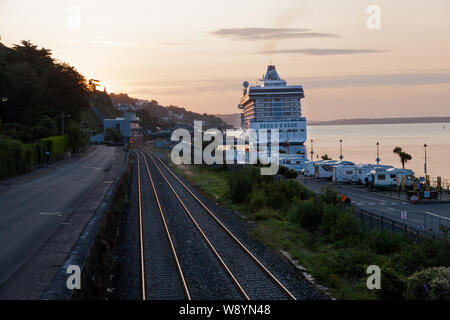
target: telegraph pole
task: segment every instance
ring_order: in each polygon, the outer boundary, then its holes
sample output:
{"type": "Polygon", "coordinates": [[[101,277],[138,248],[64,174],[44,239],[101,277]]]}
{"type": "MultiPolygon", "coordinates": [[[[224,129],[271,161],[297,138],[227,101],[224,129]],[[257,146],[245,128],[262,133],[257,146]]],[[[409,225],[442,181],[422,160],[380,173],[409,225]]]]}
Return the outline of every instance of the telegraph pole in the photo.
{"type": "Polygon", "coordinates": [[[70,115],[69,114],[65,114],[64,112],[62,113],[61,114],[61,118],[62,124],[61,122],[62,134],[60,135],[64,136],[64,123],[65,117],[66,115],[69,119],[70,117],[70,115]]]}

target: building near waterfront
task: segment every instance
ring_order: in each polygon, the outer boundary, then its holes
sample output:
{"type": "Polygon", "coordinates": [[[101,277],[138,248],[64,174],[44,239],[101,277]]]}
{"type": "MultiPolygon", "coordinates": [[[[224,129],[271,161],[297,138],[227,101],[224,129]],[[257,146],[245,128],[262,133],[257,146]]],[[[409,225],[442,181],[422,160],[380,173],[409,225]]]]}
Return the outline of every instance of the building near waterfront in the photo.
{"type": "Polygon", "coordinates": [[[124,142],[127,143],[130,137],[135,137],[142,134],[141,133],[140,120],[135,113],[131,112],[126,112],[124,116],[125,117],[121,117],[113,119],[104,119],[104,130],[109,129],[107,128],[115,129],[120,132],[124,139],[124,142]]]}

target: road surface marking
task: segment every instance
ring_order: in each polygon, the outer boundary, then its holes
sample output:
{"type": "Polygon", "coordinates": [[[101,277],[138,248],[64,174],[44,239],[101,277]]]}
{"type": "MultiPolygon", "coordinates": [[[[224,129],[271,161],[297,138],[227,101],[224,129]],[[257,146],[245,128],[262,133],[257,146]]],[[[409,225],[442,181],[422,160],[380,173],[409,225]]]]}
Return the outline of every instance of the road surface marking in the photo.
{"type": "Polygon", "coordinates": [[[65,212],[40,212],[40,215],[54,215],[63,216],[61,215],[65,212]]]}

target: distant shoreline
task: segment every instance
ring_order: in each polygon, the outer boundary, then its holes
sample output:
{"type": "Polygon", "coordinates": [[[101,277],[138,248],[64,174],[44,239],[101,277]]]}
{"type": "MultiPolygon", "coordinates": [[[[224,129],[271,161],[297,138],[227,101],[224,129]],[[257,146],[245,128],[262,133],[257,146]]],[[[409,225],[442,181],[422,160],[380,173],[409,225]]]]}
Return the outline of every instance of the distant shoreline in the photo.
{"type": "MultiPolygon", "coordinates": [[[[341,125],[357,125],[380,124],[402,124],[425,123],[450,123],[450,116],[448,117],[418,117],[396,118],[362,118],[344,119],[340,119],[325,121],[307,121],[307,124],[311,126],[341,125]]],[[[215,114],[215,116],[219,117],[227,123],[236,127],[239,127],[240,123],[240,114],[215,114]]]]}
{"type": "Polygon", "coordinates": [[[397,124],[430,123],[450,123],[450,117],[411,117],[409,118],[379,118],[371,119],[367,118],[353,119],[341,119],[326,121],[308,121],[308,125],[313,126],[339,125],[356,125],[379,124],[397,124]]]}

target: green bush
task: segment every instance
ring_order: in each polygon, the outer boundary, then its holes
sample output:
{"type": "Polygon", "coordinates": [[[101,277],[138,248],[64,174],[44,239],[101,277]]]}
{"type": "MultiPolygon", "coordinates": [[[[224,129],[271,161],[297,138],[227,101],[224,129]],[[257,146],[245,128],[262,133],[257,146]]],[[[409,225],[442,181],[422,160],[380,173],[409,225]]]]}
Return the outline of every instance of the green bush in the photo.
{"type": "Polygon", "coordinates": [[[376,262],[376,258],[372,251],[368,248],[364,246],[358,246],[357,246],[345,248],[346,249],[338,249],[336,254],[331,261],[330,268],[335,272],[331,272],[340,275],[346,278],[352,279],[358,279],[366,277],[367,266],[374,264],[376,262]]]}
{"type": "Polygon", "coordinates": [[[50,150],[50,158],[53,159],[59,159],[63,158],[64,154],[67,149],[68,143],[68,137],[66,136],[53,136],[41,139],[41,141],[43,141],[47,143],[48,150],[50,150]]]}
{"type": "Polygon", "coordinates": [[[295,179],[298,175],[298,174],[295,170],[291,169],[288,168],[284,166],[280,166],[278,172],[278,174],[285,176],[288,179],[295,179]]]}
{"type": "Polygon", "coordinates": [[[395,267],[390,260],[389,262],[380,264],[381,274],[381,290],[377,290],[377,294],[380,299],[385,300],[400,300],[404,299],[404,295],[406,288],[406,277],[398,270],[399,266],[395,267]]]}
{"type": "Polygon", "coordinates": [[[331,204],[325,204],[323,207],[323,213],[320,228],[321,232],[329,238],[333,239],[332,238],[333,231],[336,225],[336,222],[339,211],[337,207],[335,205],[331,204]]]}
{"type": "Polygon", "coordinates": [[[403,246],[401,251],[399,254],[399,262],[405,267],[406,271],[412,273],[427,268],[437,266],[450,266],[450,241],[445,238],[438,240],[426,239],[420,243],[413,243],[403,246]]]}
{"type": "Polygon", "coordinates": [[[309,231],[313,232],[317,229],[321,222],[322,214],[322,209],[315,199],[310,199],[308,200],[300,201],[298,207],[292,212],[290,217],[291,221],[298,224],[309,231]]]}
{"type": "Polygon", "coordinates": [[[236,203],[243,203],[244,201],[251,192],[254,184],[270,179],[268,176],[261,176],[258,168],[250,167],[252,168],[238,168],[233,170],[230,175],[228,183],[229,185],[229,194],[232,201],[236,203]]]}
{"type": "Polygon", "coordinates": [[[353,241],[355,238],[359,238],[362,234],[362,229],[360,221],[354,215],[353,211],[349,210],[345,210],[339,212],[336,219],[336,225],[333,231],[333,236],[335,240],[339,241],[344,239],[353,241]]]}
{"type": "Polygon", "coordinates": [[[264,191],[264,190],[259,189],[256,184],[253,189],[251,194],[249,196],[249,205],[250,209],[254,212],[256,212],[265,207],[266,203],[266,195],[264,191]]]}
{"type": "Polygon", "coordinates": [[[39,157],[38,150],[35,146],[39,144],[23,144],[21,141],[13,139],[7,136],[0,136],[0,179],[2,179],[27,172],[37,163],[39,162],[39,157]]]}
{"type": "Polygon", "coordinates": [[[87,134],[81,131],[82,130],[78,127],[71,127],[66,130],[66,134],[68,138],[68,149],[72,152],[74,153],[78,151],[81,147],[85,146],[89,142],[89,138],[87,134]]]}
{"type": "Polygon", "coordinates": [[[278,219],[280,218],[279,214],[275,210],[268,208],[262,208],[254,213],[253,218],[256,220],[266,220],[274,218],[274,219],[278,219]]]}
{"type": "Polygon", "coordinates": [[[337,206],[339,203],[340,202],[338,192],[332,188],[330,184],[328,184],[324,189],[323,187],[319,194],[319,199],[325,203],[330,204],[337,206]]]}
{"type": "Polygon", "coordinates": [[[409,277],[407,281],[406,298],[412,300],[423,300],[427,299],[436,300],[450,300],[450,267],[432,267],[416,273],[409,277]]]}
{"type": "Polygon", "coordinates": [[[406,242],[403,233],[395,233],[383,230],[382,231],[378,230],[372,230],[368,235],[367,240],[369,247],[373,249],[376,253],[381,254],[385,254],[389,255],[399,251],[406,242]]]}

